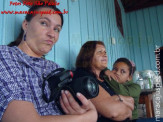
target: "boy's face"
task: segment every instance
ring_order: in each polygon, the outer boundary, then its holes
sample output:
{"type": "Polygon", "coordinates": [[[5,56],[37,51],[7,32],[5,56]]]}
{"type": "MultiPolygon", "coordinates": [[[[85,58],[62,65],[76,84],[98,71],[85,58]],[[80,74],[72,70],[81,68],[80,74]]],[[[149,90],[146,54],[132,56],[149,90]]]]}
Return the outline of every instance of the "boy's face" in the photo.
{"type": "Polygon", "coordinates": [[[129,68],[127,64],[123,62],[118,62],[120,63],[116,63],[113,67],[112,73],[113,72],[115,75],[116,73],[116,77],[117,76],[119,80],[117,81],[120,83],[124,83],[132,79],[130,75],[129,74],[129,68]]]}

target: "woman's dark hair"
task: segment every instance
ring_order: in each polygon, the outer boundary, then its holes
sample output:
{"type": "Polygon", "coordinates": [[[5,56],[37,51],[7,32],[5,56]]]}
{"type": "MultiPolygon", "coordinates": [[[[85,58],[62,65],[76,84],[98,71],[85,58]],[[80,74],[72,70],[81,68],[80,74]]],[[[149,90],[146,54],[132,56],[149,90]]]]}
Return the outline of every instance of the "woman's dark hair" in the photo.
{"type": "Polygon", "coordinates": [[[92,67],[92,62],[94,54],[96,47],[97,44],[105,46],[103,42],[101,41],[87,41],[81,48],[79,53],[77,57],[76,64],[76,68],[83,68],[87,70],[92,72],[91,69],[92,71],[91,65],[92,67]]]}
{"type": "Polygon", "coordinates": [[[119,58],[114,62],[113,67],[117,64],[117,63],[122,62],[126,64],[127,66],[128,64],[129,70],[129,74],[131,77],[134,73],[136,69],[135,63],[134,65],[130,60],[129,60],[126,58],[119,58]]]}
{"type": "MultiPolygon", "coordinates": [[[[46,8],[44,7],[49,8],[50,8],[54,10],[55,11],[57,11],[57,13],[61,18],[61,25],[62,27],[64,22],[62,13],[56,6],[52,5],[48,5],[44,3],[46,2],[41,1],[40,3],[43,3],[40,5],[33,5],[28,11],[29,14],[27,14],[26,15],[25,20],[28,22],[32,21],[30,20],[37,14],[30,14],[31,13],[32,13],[37,10],[41,8],[46,8]]],[[[14,41],[8,44],[8,46],[12,47],[13,46],[18,46],[20,43],[22,39],[24,32],[24,31],[21,27],[21,31],[17,39],[14,41]]]]}

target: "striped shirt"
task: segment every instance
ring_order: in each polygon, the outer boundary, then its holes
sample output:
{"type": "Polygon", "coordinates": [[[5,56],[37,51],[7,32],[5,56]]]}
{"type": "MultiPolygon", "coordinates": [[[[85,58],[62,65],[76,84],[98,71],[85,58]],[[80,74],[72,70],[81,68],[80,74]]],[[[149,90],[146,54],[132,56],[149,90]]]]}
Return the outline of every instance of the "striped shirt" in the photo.
{"type": "MultiPolygon", "coordinates": [[[[27,101],[33,103],[35,108],[40,115],[60,115],[61,113],[56,105],[54,101],[47,103],[42,99],[42,91],[43,77],[42,79],[43,74],[47,75],[52,71],[60,67],[55,63],[51,61],[46,60],[42,58],[38,58],[29,56],[22,51],[17,47],[16,46],[12,47],[4,46],[0,46],[0,121],[6,109],[10,102],[14,100],[18,100],[27,101]]],[[[45,89],[45,91],[48,95],[50,92],[48,86],[45,89]]]]}

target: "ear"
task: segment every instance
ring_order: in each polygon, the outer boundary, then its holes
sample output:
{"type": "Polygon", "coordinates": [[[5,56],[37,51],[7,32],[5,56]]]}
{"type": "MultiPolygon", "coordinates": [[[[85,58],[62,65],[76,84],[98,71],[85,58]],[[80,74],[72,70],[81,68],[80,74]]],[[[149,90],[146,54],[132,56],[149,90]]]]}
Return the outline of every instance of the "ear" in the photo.
{"type": "Polygon", "coordinates": [[[128,81],[131,81],[132,80],[132,76],[129,76],[128,79],[128,81]]]}
{"type": "Polygon", "coordinates": [[[23,27],[24,32],[26,32],[28,27],[28,23],[27,20],[24,20],[22,24],[22,29],[23,27]]]}

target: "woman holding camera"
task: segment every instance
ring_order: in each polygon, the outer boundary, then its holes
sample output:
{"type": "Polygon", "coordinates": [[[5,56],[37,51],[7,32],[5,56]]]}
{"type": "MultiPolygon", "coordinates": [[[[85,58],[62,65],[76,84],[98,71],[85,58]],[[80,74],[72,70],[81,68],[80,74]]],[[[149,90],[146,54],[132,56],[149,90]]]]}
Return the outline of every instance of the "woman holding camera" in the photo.
{"type": "MultiPolygon", "coordinates": [[[[63,14],[42,14],[44,15],[37,14],[33,15],[31,14],[27,14],[25,19],[22,24],[22,29],[18,39],[11,43],[7,46],[0,46],[0,94],[0,121],[5,122],[68,122],[81,122],[85,121],[90,122],[95,122],[97,119],[97,113],[94,105],[81,94],[77,92],[77,96],[83,105],[81,106],[75,101],[71,94],[67,91],[63,91],[61,96],[60,101],[62,108],[67,115],[61,115],[61,113],[54,101],[47,103],[43,100],[42,96],[42,92],[43,76],[47,75],[53,70],[59,68],[59,65],[51,61],[44,59],[43,56],[50,51],[53,46],[57,41],[59,37],[59,32],[61,31],[63,24],[63,14]]],[[[49,5],[37,5],[33,6],[29,9],[29,13],[36,11],[52,11],[50,12],[60,11],[54,6],[47,6],[49,5]]],[[[50,94],[48,87],[46,87],[44,92],[45,92],[47,96],[50,94]]]]}
{"type": "Polygon", "coordinates": [[[114,121],[124,121],[132,118],[132,111],[134,107],[134,101],[132,97],[129,97],[120,95],[115,95],[115,94],[109,87],[104,80],[100,78],[100,73],[103,69],[107,67],[107,63],[108,61],[106,52],[105,47],[103,42],[99,41],[88,41],[82,46],[80,51],[77,57],[76,64],[76,68],[77,68],[76,72],[83,75],[88,73],[92,76],[96,77],[97,81],[99,85],[99,95],[91,100],[95,106],[99,114],[99,120],[97,120],[101,122],[114,121]],[[124,104],[126,103],[130,104],[130,108],[128,105],[124,104]],[[122,101],[123,99],[123,103],[122,101]]]}

